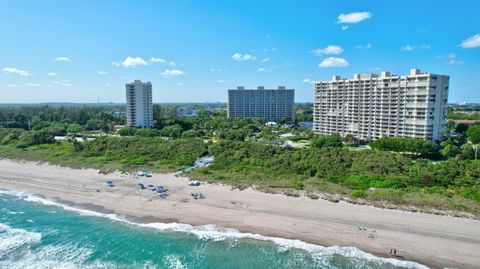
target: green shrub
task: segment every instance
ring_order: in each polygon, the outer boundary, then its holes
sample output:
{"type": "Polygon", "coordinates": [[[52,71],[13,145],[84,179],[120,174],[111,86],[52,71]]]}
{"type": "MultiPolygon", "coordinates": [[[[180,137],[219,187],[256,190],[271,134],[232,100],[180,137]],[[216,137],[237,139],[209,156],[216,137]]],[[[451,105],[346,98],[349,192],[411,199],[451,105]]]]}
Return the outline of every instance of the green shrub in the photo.
{"type": "Polygon", "coordinates": [[[304,187],[304,182],[302,179],[298,178],[297,178],[292,181],[292,183],[293,187],[297,190],[302,190],[304,187]]]}
{"type": "Polygon", "coordinates": [[[352,192],[351,195],[352,198],[364,198],[366,196],[366,192],[363,190],[356,190],[352,192]]]}

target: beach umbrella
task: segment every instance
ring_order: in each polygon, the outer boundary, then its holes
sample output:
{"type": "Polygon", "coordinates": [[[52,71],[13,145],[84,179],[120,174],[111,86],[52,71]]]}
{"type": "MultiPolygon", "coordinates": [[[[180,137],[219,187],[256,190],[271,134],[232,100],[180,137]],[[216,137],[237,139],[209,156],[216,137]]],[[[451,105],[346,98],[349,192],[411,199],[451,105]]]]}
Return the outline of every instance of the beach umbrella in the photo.
{"type": "Polygon", "coordinates": [[[112,180],[108,180],[107,183],[108,184],[113,184],[113,181],[112,180]]]}

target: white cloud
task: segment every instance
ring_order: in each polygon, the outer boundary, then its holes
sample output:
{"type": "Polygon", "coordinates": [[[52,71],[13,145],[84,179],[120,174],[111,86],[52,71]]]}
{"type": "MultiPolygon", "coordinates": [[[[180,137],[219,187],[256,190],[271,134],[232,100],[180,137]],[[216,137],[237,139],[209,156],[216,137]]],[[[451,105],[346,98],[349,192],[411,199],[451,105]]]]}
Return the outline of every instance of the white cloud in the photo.
{"type": "Polygon", "coordinates": [[[369,43],[366,45],[359,45],[355,46],[355,48],[360,49],[370,49],[371,48],[371,44],[369,43]]]}
{"type": "Polygon", "coordinates": [[[217,80],[216,83],[224,83],[227,81],[223,80],[217,80]]]}
{"type": "Polygon", "coordinates": [[[184,85],[185,84],[180,82],[176,84],[176,86],[180,86],[179,87],[184,85]]]}
{"type": "Polygon", "coordinates": [[[14,84],[8,84],[7,87],[18,88],[22,88],[23,86],[22,85],[14,84]]]}
{"type": "Polygon", "coordinates": [[[170,66],[175,66],[176,65],[175,62],[171,61],[167,64],[170,66]]]}
{"type": "Polygon", "coordinates": [[[184,71],[175,69],[169,69],[165,70],[165,71],[161,73],[161,76],[166,77],[171,77],[184,75],[184,71]]]}
{"type": "Polygon", "coordinates": [[[26,86],[29,87],[37,87],[41,85],[37,83],[36,83],[26,83],[26,86]]]}
{"type": "Polygon", "coordinates": [[[372,17],[372,14],[369,12],[353,12],[351,13],[345,14],[343,13],[338,16],[338,23],[352,23],[350,24],[358,23],[364,20],[368,19],[372,17]]]}
{"type": "Polygon", "coordinates": [[[236,53],[232,55],[232,59],[236,61],[243,61],[256,60],[256,57],[253,56],[249,54],[245,54],[243,55],[239,53],[236,53]]]}
{"type": "Polygon", "coordinates": [[[263,68],[258,68],[257,71],[260,72],[265,72],[266,70],[266,69],[262,67],[263,68]]]}
{"type": "Polygon", "coordinates": [[[57,73],[53,72],[50,72],[45,75],[49,76],[57,76],[57,73]]]}
{"type": "Polygon", "coordinates": [[[278,49],[275,47],[274,47],[270,50],[275,51],[278,49]]]}
{"type": "Polygon", "coordinates": [[[166,60],[161,58],[151,57],[149,61],[149,62],[154,63],[164,63],[168,62],[166,60]]]}
{"type": "Polygon", "coordinates": [[[450,61],[449,59],[449,64],[456,65],[460,65],[465,63],[463,61],[459,61],[455,59],[451,59],[450,61]]]}
{"type": "Polygon", "coordinates": [[[7,74],[16,74],[22,76],[28,76],[30,75],[29,72],[12,67],[6,67],[2,69],[3,72],[7,74]]]}
{"type": "Polygon", "coordinates": [[[58,57],[53,60],[55,61],[70,62],[71,60],[67,57],[58,57]]]}
{"type": "Polygon", "coordinates": [[[305,78],[305,79],[301,81],[304,83],[314,84],[316,82],[308,78],[305,78]]]}
{"type": "Polygon", "coordinates": [[[270,58],[265,58],[260,61],[263,63],[270,61],[270,58]]]}
{"type": "Polygon", "coordinates": [[[345,25],[341,27],[342,31],[345,31],[349,29],[349,26],[347,25],[345,25]]]}
{"type": "Polygon", "coordinates": [[[319,56],[324,55],[333,54],[337,55],[342,53],[343,51],[343,50],[340,46],[334,45],[329,45],[326,47],[321,49],[319,48],[310,52],[314,54],[314,55],[319,56]]]}
{"type": "Polygon", "coordinates": [[[465,40],[460,44],[460,47],[465,49],[466,48],[476,48],[480,47],[480,34],[477,34],[465,40]]]}
{"type": "Polygon", "coordinates": [[[345,67],[349,65],[348,61],[343,58],[331,57],[324,59],[319,65],[320,68],[339,67],[345,67]]]}
{"type": "MultiPolygon", "coordinates": [[[[465,63],[462,61],[457,60],[456,58],[456,54],[452,53],[449,53],[446,57],[448,60],[448,63],[452,65],[460,65],[465,63]]],[[[441,55],[443,56],[439,56],[439,58],[446,58],[444,57],[446,56],[441,55]]]]}
{"type": "Polygon", "coordinates": [[[410,45],[407,45],[403,47],[400,49],[403,51],[413,51],[414,50],[414,46],[410,45]]]}
{"type": "Polygon", "coordinates": [[[407,45],[401,48],[402,51],[412,51],[418,49],[430,49],[431,47],[431,45],[427,44],[423,44],[419,45],[407,45]]]}
{"type": "Polygon", "coordinates": [[[75,85],[69,80],[64,80],[60,81],[54,81],[53,84],[62,86],[67,87],[72,87],[75,85]]]}
{"type": "Polygon", "coordinates": [[[112,64],[116,66],[119,66],[135,68],[135,67],[143,65],[148,65],[148,64],[145,60],[140,57],[132,57],[128,56],[123,62],[119,63],[113,62],[112,64]]]}
{"type": "Polygon", "coordinates": [[[210,71],[213,72],[220,72],[223,70],[219,68],[211,68],[210,71]]]}
{"type": "Polygon", "coordinates": [[[100,71],[97,72],[97,74],[102,75],[107,75],[108,73],[108,72],[100,70],[100,71]]]}

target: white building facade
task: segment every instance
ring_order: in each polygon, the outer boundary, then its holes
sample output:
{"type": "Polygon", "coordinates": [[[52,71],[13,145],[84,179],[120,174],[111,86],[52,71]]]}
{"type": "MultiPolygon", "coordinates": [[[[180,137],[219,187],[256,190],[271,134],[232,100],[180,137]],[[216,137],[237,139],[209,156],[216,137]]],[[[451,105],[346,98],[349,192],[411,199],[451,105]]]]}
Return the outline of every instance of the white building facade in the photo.
{"type": "Polygon", "coordinates": [[[335,75],[331,81],[322,81],[315,83],[314,106],[314,131],[321,135],[328,135],[334,133],[338,133],[343,136],[349,133],[360,139],[372,140],[384,137],[399,137],[418,138],[433,141],[439,141],[443,138],[448,103],[449,75],[441,75],[421,73],[419,69],[412,69],[409,75],[402,76],[392,75],[387,71],[380,74],[355,74],[353,79],[343,79],[335,75]]]}
{"type": "Polygon", "coordinates": [[[153,127],[153,115],[152,92],[152,84],[149,82],[144,83],[139,80],[136,80],[132,83],[126,83],[127,119],[127,126],[149,128],[153,127]]]}
{"type": "Polygon", "coordinates": [[[279,122],[284,119],[288,121],[295,121],[294,104],[294,89],[286,89],[282,86],[279,86],[278,89],[266,89],[260,85],[257,89],[246,89],[243,87],[237,87],[237,89],[228,90],[228,118],[262,118],[268,121],[279,122]]]}

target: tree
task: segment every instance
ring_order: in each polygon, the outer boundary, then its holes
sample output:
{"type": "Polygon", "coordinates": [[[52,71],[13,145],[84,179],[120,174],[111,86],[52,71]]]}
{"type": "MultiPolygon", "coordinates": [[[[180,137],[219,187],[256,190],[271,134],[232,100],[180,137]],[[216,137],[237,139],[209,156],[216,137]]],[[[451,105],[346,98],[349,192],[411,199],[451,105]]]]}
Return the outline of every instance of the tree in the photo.
{"type": "Polygon", "coordinates": [[[467,132],[468,139],[471,143],[476,144],[480,144],[480,124],[475,124],[468,127],[467,132]]]}
{"type": "Polygon", "coordinates": [[[405,138],[400,138],[384,137],[370,143],[370,146],[375,149],[383,151],[391,151],[405,153],[416,153],[422,155],[430,155],[434,154],[436,145],[433,143],[421,139],[405,138]]]}
{"type": "Polygon", "coordinates": [[[158,135],[158,133],[156,129],[142,128],[144,129],[138,129],[135,133],[134,135],[136,136],[147,137],[154,137],[158,135]]]}
{"type": "Polygon", "coordinates": [[[351,134],[348,134],[344,136],[342,140],[347,144],[353,146],[353,145],[357,145],[358,144],[358,140],[355,136],[351,134]]]}
{"type": "Polygon", "coordinates": [[[162,135],[164,136],[173,138],[177,138],[181,137],[183,130],[182,126],[178,124],[174,124],[174,125],[165,126],[161,131],[162,135]]]}
{"type": "Polygon", "coordinates": [[[474,159],[475,151],[472,145],[470,144],[465,144],[461,146],[461,151],[459,155],[457,155],[457,158],[461,160],[469,160],[474,159]]]}
{"type": "Polygon", "coordinates": [[[135,135],[135,134],[137,131],[137,129],[133,127],[124,127],[120,129],[119,129],[117,133],[121,136],[131,136],[135,135]]]}
{"type": "Polygon", "coordinates": [[[330,134],[332,135],[318,137],[312,140],[310,144],[311,146],[316,148],[331,147],[341,147],[343,146],[341,136],[338,134],[330,134]]]}
{"type": "Polygon", "coordinates": [[[43,129],[39,131],[30,131],[22,133],[22,134],[19,138],[19,142],[17,145],[18,147],[23,148],[33,145],[45,144],[49,143],[53,143],[55,142],[54,137],[51,133],[44,129],[43,129]]]}
{"type": "Polygon", "coordinates": [[[103,129],[105,124],[104,123],[102,120],[96,119],[89,119],[86,123],[86,129],[91,131],[95,130],[99,130],[103,129]]]}
{"type": "Polygon", "coordinates": [[[182,133],[182,138],[194,138],[201,137],[205,134],[204,133],[198,130],[189,130],[182,133]]]}
{"type": "Polygon", "coordinates": [[[66,133],[74,134],[81,133],[85,130],[84,129],[81,125],[77,124],[69,124],[66,130],[68,132],[66,133]]]}
{"type": "Polygon", "coordinates": [[[461,153],[461,150],[456,146],[452,144],[448,144],[440,150],[440,153],[447,158],[454,157],[461,153]]]}
{"type": "Polygon", "coordinates": [[[246,131],[242,129],[229,129],[231,130],[227,130],[222,136],[226,139],[231,140],[244,141],[247,136],[248,136],[247,131],[246,131]]]}

